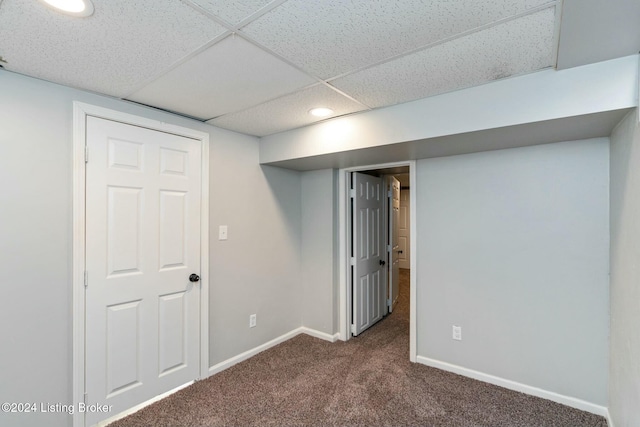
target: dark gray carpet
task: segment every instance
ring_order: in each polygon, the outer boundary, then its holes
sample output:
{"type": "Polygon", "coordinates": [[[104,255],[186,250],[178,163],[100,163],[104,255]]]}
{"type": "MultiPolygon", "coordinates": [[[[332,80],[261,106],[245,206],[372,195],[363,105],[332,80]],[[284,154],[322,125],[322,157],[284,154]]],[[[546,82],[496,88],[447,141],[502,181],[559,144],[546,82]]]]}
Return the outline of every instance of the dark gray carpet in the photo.
{"type": "Polygon", "coordinates": [[[392,314],[360,336],[347,342],[330,343],[304,335],[298,336],[233,367],[187,388],[130,416],[111,424],[112,427],[137,426],[405,426],[462,427],[480,426],[529,427],[607,427],[604,418],[548,401],[425,366],[409,363],[408,271],[402,271],[399,303],[392,314]]]}

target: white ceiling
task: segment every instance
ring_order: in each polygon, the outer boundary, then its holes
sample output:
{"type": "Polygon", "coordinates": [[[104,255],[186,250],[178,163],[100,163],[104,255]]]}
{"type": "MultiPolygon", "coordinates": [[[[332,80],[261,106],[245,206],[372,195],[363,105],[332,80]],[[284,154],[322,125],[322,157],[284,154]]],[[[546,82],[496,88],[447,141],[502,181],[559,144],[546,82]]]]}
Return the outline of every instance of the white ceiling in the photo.
{"type": "Polygon", "coordinates": [[[262,136],[311,124],[322,119],[307,114],[309,109],[319,106],[333,108],[335,116],[401,103],[554,66],[569,67],[635,53],[640,49],[640,1],[634,0],[599,0],[327,0],[93,0],[96,12],[88,18],[72,18],[53,11],[36,0],[0,0],[0,54],[7,62],[4,66],[7,70],[176,112],[231,130],[262,136]]]}

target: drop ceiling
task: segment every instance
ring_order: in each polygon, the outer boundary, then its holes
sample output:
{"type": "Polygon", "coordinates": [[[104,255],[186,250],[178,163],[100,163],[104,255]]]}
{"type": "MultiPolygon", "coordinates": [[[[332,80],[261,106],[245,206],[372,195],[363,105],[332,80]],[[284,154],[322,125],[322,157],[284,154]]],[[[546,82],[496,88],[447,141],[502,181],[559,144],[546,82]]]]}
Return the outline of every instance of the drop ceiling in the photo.
{"type": "Polygon", "coordinates": [[[586,11],[580,6],[597,0],[393,0],[181,0],[93,0],[96,12],[88,18],[72,18],[53,11],[36,0],[0,0],[0,55],[7,61],[6,70],[159,108],[247,134],[263,136],[303,126],[322,120],[307,113],[312,107],[331,107],[334,117],[406,102],[555,66],[573,66],[638,52],[640,8],[635,0],[615,0],[586,11]],[[620,26],[620,16],[624,14],[626,30],[616,32],[617,43],[604,40],[591,49],[581,49],[595,29],[606,39],[604,27],[620,26]]]}

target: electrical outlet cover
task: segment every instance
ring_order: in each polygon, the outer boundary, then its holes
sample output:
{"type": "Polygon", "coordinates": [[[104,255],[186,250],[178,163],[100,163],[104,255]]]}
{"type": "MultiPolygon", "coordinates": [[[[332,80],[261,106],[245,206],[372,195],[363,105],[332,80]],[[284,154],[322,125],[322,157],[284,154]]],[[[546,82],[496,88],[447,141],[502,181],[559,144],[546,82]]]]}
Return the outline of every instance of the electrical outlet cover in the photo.
{"type": "Polygon", "coordinates": [[[452,330],[452,338],[455,340],[461,341],[462,339],[462,337],[461,326],[457,326],[453,325],[452,330]]]}

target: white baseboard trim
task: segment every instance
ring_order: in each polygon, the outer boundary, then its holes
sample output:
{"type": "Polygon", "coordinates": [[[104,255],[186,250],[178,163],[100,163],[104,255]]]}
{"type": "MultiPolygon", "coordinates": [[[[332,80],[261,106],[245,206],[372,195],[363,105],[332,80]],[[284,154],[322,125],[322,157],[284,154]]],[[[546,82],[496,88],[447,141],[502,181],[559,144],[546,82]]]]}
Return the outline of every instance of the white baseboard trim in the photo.
{"type": "Polygon", "coordinates": [[[333,342],[331,343],[336,342],[339,338],[339,333],[338,333],[331,335],[327,333],[305,327],[301,327],[300,329],[299,327],[300,332],[326,341],[333,342]]]}
{"type": "Polygon", "coordinates": [[[615,427],[614,424],[613,419],[612,421],[611,415],[609,410],[607,410],[606,418],[607,420],[608,427],[615,427]]]}
{"type": "Polygon", "coordinates": [[[301,333],[300,328],[297,328],[274,339],[247,351],[219,363],[209,368],[209,375],[213,375],[229,368],[234,365],[250,358],[261,352],[273,347],[294,337],[301,333]]]}
{"type": "Polygon", "coordinates": [[[191,381],[187,383],[177,387],[171,390],[161,394],[149,400],[137,405],[118,414],[100,422],[96,424],[96,427],[104,427],[114,422],[132,414],[152,404],[173,394],[182,389],[192,385],[195,381],[191,381]]]}
{"type": "Polygon", "coordinates": [[[250,358],[261,352],[266,350],[301,334],[305,334],[331,342],[336,342],[339,338],[339,333],[332,335],[319,331],[305,327],[299,327],[274,339],[263,344],[217,364],[209,368],[209,376],[216,374],[234,365],[250,358]]]}
{"type": "MultiPolygon", "coordinates": [[[[331,342],[336,342],[339,337],[339,333],[332,335],[312,329],[304,327],[299,327],[270,341],[215,365],[209,368],[209,376],[224,370],[257,354],[301,334],[305,334],[331,342]]],[[[194,383],[194,381],[189,382],[180,386],[129,409],[97,424],[97,427],[104,427],[111,423],[134,413],[153,403],[154,403],[194,383]]]]}
{"type": "Polygon", "coordinates": [[[605,417],[608,421],[610,420],[607,408],[603,406],[598,405],[576,398],[560,394],[488,374],[437,360],[421,356],[417,356],[417,362],[425,365],[461,375],[516,391],[545,399],[581,410],[605,417]]]}

